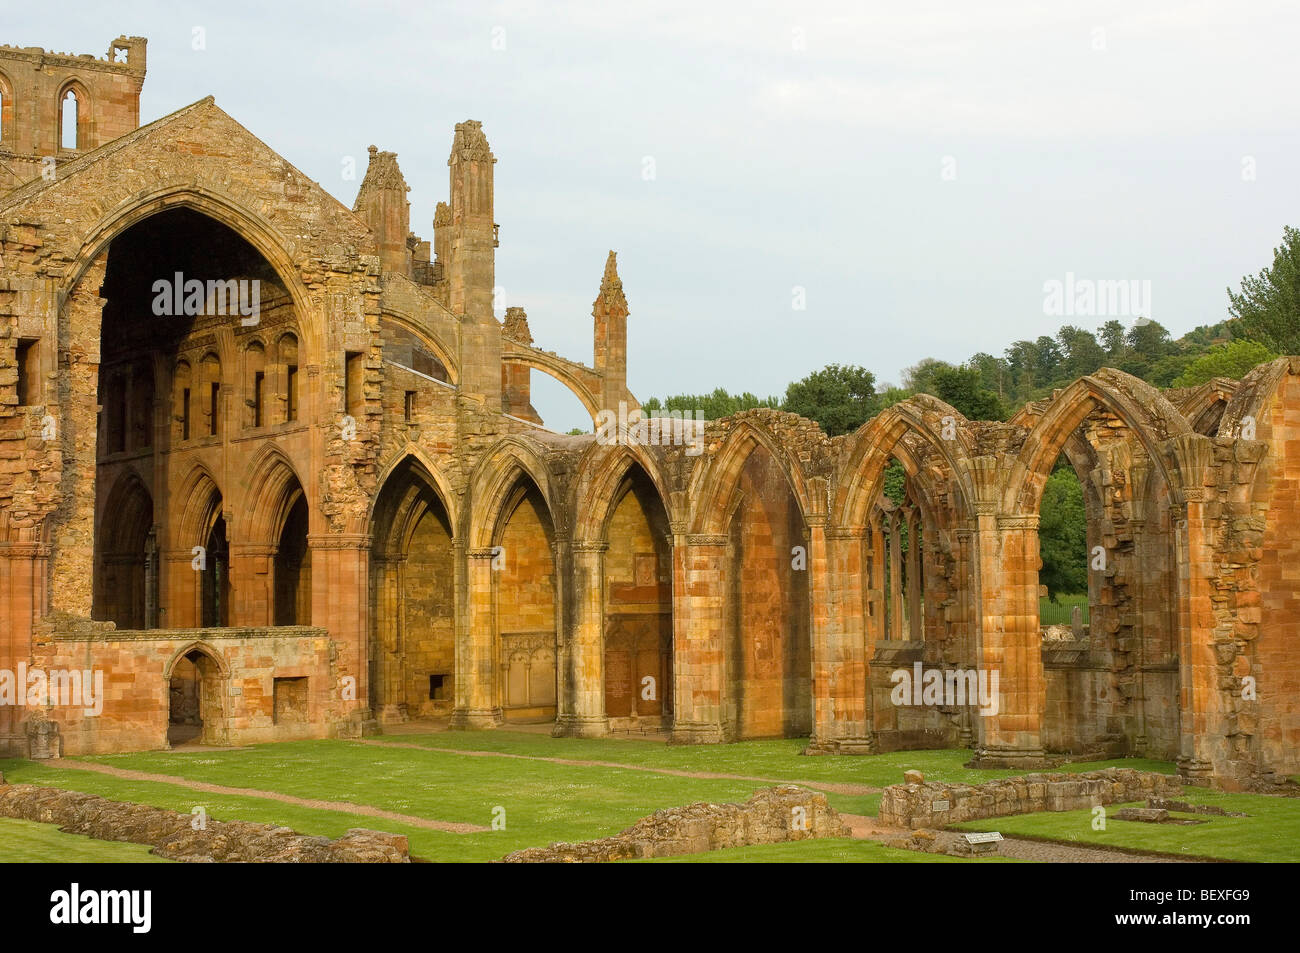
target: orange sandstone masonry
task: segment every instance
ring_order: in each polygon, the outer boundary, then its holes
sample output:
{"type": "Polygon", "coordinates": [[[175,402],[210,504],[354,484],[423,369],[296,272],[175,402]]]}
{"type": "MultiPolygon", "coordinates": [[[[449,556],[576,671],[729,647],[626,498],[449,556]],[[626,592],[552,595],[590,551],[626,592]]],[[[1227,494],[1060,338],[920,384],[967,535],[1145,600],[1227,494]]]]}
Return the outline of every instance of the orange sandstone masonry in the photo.
{"type": "Polygon", "coordinates": [[[1300,771],[1300,358],[1280,358],[1245,377],[1165,393],[1114,369],[1082,379],[1004,422],[969,421],[943,402],[921,395],[889,408],[854,434],[830,439],[812,421],[773,410],[752,410],[706,424],[701,447],[559,435],[541,428],[528,391],[531,368],[561,379],[593,414],[639,405],[626,386],[628,304],[612,251],[598,280],[590,366],[535,345],[522,307],[496,318],[494,157],[480,122],[458,123],[450,140],[448,202],[437,204],[431,241],[412,234],[406,184],[394,154],[375,148],[350,210],[207,99],[140,127],[145,40],[121,37],[103,59],[0,47],[5,116],[0,208],[0,667],[103,672],[102,713],[56,705],[0,705],[0,754],[38,756],[365,734],[399,721],[438,715],[465,729],[539,720],[572,737],[657,728],[682,743],[809,735],[811,753],[849,753],[970,744],[978,765],[1035,768],[1054,752],[1175,758],[1185,780],[1236,786],[1300,771]],[[1062,452],[1084,478],[1090,548],[1105,557],[1092,576],[1089,625],[1045,642],[1039,620],[1038,511],[1046,477],[1062,452]],[[996,713],[965,705],[891,705],[891,671],[923,667],[998,672],[996,713]],[[158,316],[153,285],[179,273],[198,282],[258,282],[259,319],[250,325],[218,308],[158,316]],[[882,496],[885,467],[896,458],[908,473],[902,506],[882,496]],[[70,90],[78,108],[75,146],[55,134],[70,90]]]}

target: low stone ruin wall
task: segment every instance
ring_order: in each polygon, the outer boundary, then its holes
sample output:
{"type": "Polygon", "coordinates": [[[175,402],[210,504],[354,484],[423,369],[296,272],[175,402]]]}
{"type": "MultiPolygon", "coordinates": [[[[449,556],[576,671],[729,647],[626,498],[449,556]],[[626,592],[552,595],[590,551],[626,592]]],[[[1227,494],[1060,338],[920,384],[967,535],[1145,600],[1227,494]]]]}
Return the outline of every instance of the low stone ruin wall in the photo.
{"type": "Polygon", "coordinates": [[[174,861],[196,862],[409,863],[407,837],[355,828],[338,840],[299,834],[288,828],[239,821],[223,822],[207,819],[200,830],[193,829],[196,817],[140,804],[119,802],[88,794],[25,784],[6,785],[0,778],[0,816],[56,824],[61,830],[109,841],[123,841],[151,845],[155,855],[174,861]]]}
{"type": "Polygon", "coordinates": [[[795,786],[780,786],[758,792],[744,804],[697,804],[657,811],[616,836],[574,844],[558,843],[546,848],[531,848],[510,853],[502,861],[509,863],[546,862],[604,862],[630,859],[674,856],[727,848],[819,838],[848,836],[849,832],[823,794],[795,786]]]}
{"type": "Polygon", "coordinates": [[[1151,798],[1181,796],[1183,783],[1177,776],[1119,768],[1111,768],[1100,771],[1076,774],[1034,774],[970,785],[929,782],[888,786],[883,793],[879,815],[880,823],[913,828],[940,828],[963,821],[1047,811],[1060,812],[1151,798]]]}

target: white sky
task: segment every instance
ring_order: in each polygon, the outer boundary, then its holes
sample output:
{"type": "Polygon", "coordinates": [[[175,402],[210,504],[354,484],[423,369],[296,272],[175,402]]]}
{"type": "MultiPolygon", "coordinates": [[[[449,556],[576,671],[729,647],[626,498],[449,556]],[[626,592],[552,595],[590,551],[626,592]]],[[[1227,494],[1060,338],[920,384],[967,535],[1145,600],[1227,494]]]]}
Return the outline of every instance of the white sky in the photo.
{"type": "MultiPolygon", "coordinates": [[[[497,279],[509,305],[524,306],[538,345],[590,363],[592,306],[607,251],[615,248],[630,305],[629,383],[639,397],[725,388],[780,395],[787,383],[831,362],[864,364],[881,381],[898,382],[903,368],[927,356],[954,361],[1056,330],[1063,319],[1043,314],[1043,283],[1065,277],[1151,281],[1153,317],[1177,334],[1226,317],[1226,287],[1267,264],[1286,224],[1300,224],[1296,154],[1300,139],[1300,8],[1281,2],[1131,2],[555,3],[166,3],[21,4],[5,12],[0,42],[102,56],[119,33],[149,38],[142,122],[211,94],[220,106],[349,206],[355,196],[369,143],[395,152],[411,188],[412,230],[431,239],[434,205],[447,194],[446,162],[455,121],[480,119],[496,156],[497,279]],[[806,288],[806,311],[792,309],[793,287],[806,288]],[[348,155],[358,163],[356,180],[341,177],[348,155]],[[1244,157],[1252,157],[1257,178],[1243,182],[1244,157]],[[955,163],[956,179],[942,178],[945,156],[955,163]],[[642,177],[646,156],[654,158],[655,179],[642,177]],[[194,29],[202,28],[206,49],[194,50],[194,29]]],[[[534,404],[557,430],[587,423],[575,398],[534,372],[534,404]]]]}

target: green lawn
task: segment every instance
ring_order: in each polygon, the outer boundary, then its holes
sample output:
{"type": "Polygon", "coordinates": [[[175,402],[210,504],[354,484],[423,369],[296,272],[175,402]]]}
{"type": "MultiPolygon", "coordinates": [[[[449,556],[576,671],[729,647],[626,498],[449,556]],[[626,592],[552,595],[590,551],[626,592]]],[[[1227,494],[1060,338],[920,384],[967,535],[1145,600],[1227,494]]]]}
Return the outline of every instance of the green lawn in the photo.
{"type": "Polygon", "coordinates": [[[61,832],[55,825],[19,819],[0,818],[0,863],[55,862],[74,863],[165,863],[170,862],[150,854],[148,845],[102,841],[80,835],[61,832]]]}
{"type": "MultiPolygon", "coordinates": [[[[658,809],[701,801],[743,801],[764,784],[758,781],[680,777],[626,769],[441,752],[431,748],[484,751],[792,780],[850,783],[877,787],[900,782],[904,770],[916,768],[932,781],[973,782],[1014,775],[1014,771],[974,771],[961,766],[972,754],[965,750],[903,752],[867,757],[804,757],[802,740],[755,741],[723,746],[676,746],[622,739],[556,739],[524,732],[498,731],[392,736],[390,740],[424,747],[394,748],[337,740],[291,742],[242,748],[100,756],[82,760],[196,781],[279,792],[304,798],[351,802],[423,818],[491,826],[495,807],[505,808],[506,829],[457,835],[343,812],[285,804],[259,797],[205,794],[167,782],[126,780],[62,766],[59,762],[0,761],[0,770],[10,782],[43,784],[90,792],[117,800],[141,802],[185,812],[202,805],[215,820],[237,819],[286,825],[304,833],[338,837],[351,827],[370,827],[407,835],[413,856],[436,861],[486,861],[519,848],[611,836],[658,809]]],[[[788,845],[790,859],[817,861],[836,859],[885,860],[894,856],[880,848],[822,841],[788,845]]],[[[829,794],[831,805],[848,813],[875,814],[881,795],[829,794]]],[[[1109,765],[1173,772],[1171,763],[1128,759],[1066,766],[1063,771],[1086,771],[1109,765]]],[[[766,859],[767,848],[755,848],[735,859],[766,859]]],[[[904,860],[922,862],[931,857],[902,851],[904,860]]],[[[1281,799],[1237,795],[1273,806],[1281,799]]]]}
{"type": "Polygon", "coordinates": [[[1076,605],[1080,606],[1082,614],[1082,621],[1085,625],[1089,623],[1090,613],[1087,593],[1078,595],[1058,594],[1056,603],[1046,597],[1040,598],[1040,624],[1044,625],[1055,624],[1071,624],[1072,618],[1072,607],[1076,605]]]}
{"type": "Polygon", "coordinates": [[[1182,800],[1195,804],[1207,804],[1252,815],[1248,818],[1170,814],[1174,817],[1192,817],[1206,822],[1194,825],[1155,824],[1117,820],[1111,815],[1122,806],[1145,806],[1141,803],[1108,806],[1105,831],[1093,831],[1091,810],[1013,816],[959,824],[956,829],[976,831],[998,830],[1005,835],[1019,835],[1065,841],[1083,846],[1110,846],[1184,855],[1253,862],[1300,862],[1300,799],[1246,794],[1232,794],[1187,787],[1182,800]]]}

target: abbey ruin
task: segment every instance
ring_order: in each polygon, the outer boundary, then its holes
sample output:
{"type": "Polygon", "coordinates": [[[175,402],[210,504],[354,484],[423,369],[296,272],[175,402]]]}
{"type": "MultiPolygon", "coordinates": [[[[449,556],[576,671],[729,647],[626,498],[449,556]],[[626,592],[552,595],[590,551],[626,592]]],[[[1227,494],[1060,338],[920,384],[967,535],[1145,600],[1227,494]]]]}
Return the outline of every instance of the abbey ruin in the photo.
{"type": "Polygon", "coordinates": [[[120,36],[103,58],[0,47],[0,671],[103,672],[101,712],[47,694],[0,705],[0,753],[14,755],[152,750],[190,739],[220,745],[372,733],[399,721],[444,716],[463,729],[548,721],[557,735],[593,736],[652,727],[680,744],[808,735],[810,752],[847,754],[966,744],[980,766],[1037,767],[1053,754],[1172,758],[1187,780],[1232,786],[1300,769],[1300,358],[1279,359],[1238,380],[1162,392],[1113,369],[1080,380],[1003,422],[971,421],[935,398],[916,397],[889,408],[853,434],[829,439],[814,422],[778,411],[750,411],[705,424],[701,444],[561,435],[544,428],[530,401],[530,372],[540,370],[568,385],[592,415],[638,405],[626,384],[629,307],[613,255],[591,264],[594,351],[589,364],[539,348],[519,307],[495,317],[494,156],[479,121],[458,123],[450,141],[448,202],[437,204],[431,241],[412,234],[406,185],[395,154],[373,148],[354,206],[348,209],[207,99],[140,126],[146,40],[120,36]],[[1040,624],[1038,522],[1044,480],[1063,453],[1085,485],[1090,551],[1089,624],[1048,640],[1040,624]],[[893,705],[889,672],[915,665],[999,673],[997,704],[893,705]],[[883,473],[895,459],[908,474],[902,506],[883,496],[883,473]]]}

